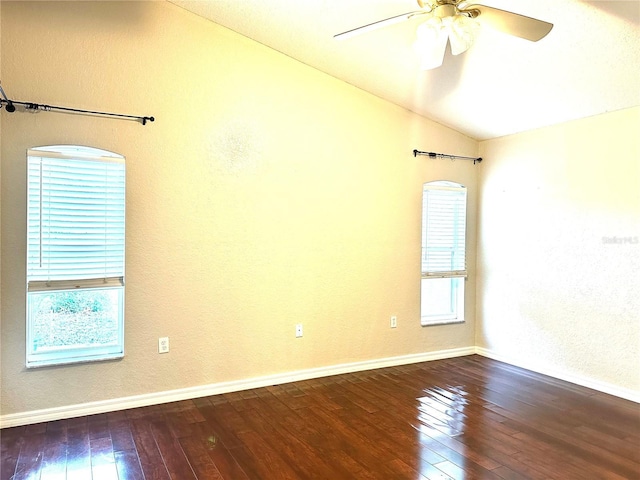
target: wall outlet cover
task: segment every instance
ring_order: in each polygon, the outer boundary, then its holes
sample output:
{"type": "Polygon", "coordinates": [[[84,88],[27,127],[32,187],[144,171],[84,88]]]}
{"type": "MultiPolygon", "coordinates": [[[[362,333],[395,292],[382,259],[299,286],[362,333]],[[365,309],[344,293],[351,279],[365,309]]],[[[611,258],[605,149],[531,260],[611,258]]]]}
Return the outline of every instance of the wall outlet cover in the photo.
{"type": "Polygon", "coordinates": [[[167,337],[160,337],[158,340],[158,353],[168,353],[169,351],[169,338],[167,337]]]}

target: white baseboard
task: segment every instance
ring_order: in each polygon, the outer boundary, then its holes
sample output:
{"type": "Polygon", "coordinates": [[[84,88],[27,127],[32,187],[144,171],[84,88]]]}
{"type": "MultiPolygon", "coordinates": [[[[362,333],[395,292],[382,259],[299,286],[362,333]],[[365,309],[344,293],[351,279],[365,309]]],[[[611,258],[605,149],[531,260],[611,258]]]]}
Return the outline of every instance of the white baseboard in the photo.
{"type": "Polygon", "coordinates": [[[535,361],[521,359],[500,354],[488,349],[480,347],[476,347],[474,352],[480,355],[518,367],[585,387],[638,403],[640,403],[640,392],[579,375],[569,373],[537,364],[535,361]]]}
{"type": "Polygon", "coordinates": [[[640,392],[581,376],[571,374],[512,357],[505,356],[488,349],[480,347],[465,347],[418,354],[400,356],[328,366],[234,381],[218,383],[186,388],[74,405],[4,415],[0,415],[0,428],[5,428],[110,412],[202,397],[300,381],[323,377],[409,364],[477,354],[518,367],[589,388],[635,402],[640,404],[640,392]]]}
{"type": "Polygon", "coordinates": [[[425,353],[400,356],[321,367],[235,381],[218,383],[168,391],[140,395],[87,403],[4,415],[0,415],[0,428],[5,428],[110,412],[202,397],[275,385],[329,376],[443,359],[469,355],[476,353],[475,347],[466,347],[425,353]]]}

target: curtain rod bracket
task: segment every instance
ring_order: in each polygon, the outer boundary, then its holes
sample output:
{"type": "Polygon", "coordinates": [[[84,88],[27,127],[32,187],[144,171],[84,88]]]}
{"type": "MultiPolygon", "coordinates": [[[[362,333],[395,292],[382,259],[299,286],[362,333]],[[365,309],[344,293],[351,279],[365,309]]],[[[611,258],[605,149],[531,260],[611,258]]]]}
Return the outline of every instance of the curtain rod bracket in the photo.
{"type": "Polygon", "coordinates": [[[473,160],[474,165],[483,161],[482,157],[470,157],[455,155],[445,154],[433,152],[428,152],[420,151],[414,148],[413,153],[415,158],[419,155],[429,156],[431,158],[443,158],[456,159],[473,160]]]}

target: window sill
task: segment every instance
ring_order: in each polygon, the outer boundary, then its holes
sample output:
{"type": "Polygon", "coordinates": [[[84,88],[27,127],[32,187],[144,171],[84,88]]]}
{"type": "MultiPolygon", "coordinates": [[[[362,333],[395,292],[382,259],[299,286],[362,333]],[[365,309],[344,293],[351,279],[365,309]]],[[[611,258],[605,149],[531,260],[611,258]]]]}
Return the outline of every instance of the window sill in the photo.
{"type": "Polygon", "coordinates": [[[421,326],[424,327],[437,326],[446,325],[461,324],[465,323],[465,320],[459,320],[455,319],[457,320],[445,320],[429,321],[427,322],[423,320],[421,322],[421,326]]]}
{"type": "Polygon", "coordinates": [[[70,359],[53,359],[41,360],[27,361],[25,366],[28,370],[49,367],[66,366],[71,365],[91,363],[120,360],[120,359],[124,358],[124,353],[120,353],[116,354],[104,355],[93,357],[86,357],[70,359]]]}

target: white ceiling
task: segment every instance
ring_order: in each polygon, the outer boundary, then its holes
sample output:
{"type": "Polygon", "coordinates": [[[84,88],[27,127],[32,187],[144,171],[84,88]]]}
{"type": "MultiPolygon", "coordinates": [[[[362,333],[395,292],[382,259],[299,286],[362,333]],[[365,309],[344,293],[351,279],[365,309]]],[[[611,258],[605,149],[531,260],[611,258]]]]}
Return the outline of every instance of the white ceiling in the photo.
{"type": "Polygon", "coordinates": [[[480,140],[488,139],[611,111],[640,105],[640,0],[609,1],[561,0],[480,0],[483,4],[551,22],[555,25],[550,34],[539,42],[531,42],[483,28],[474,45],[466,53],[453,57],[448,51],[442,67],[429,71],[420,71],[417,57],[412,47],[419,20],[414,19],[340,41],[334,39],[333,35],[377,20],[419,9],[415,0],[170,0],[175,4],[373,94],[480,140]]]}

